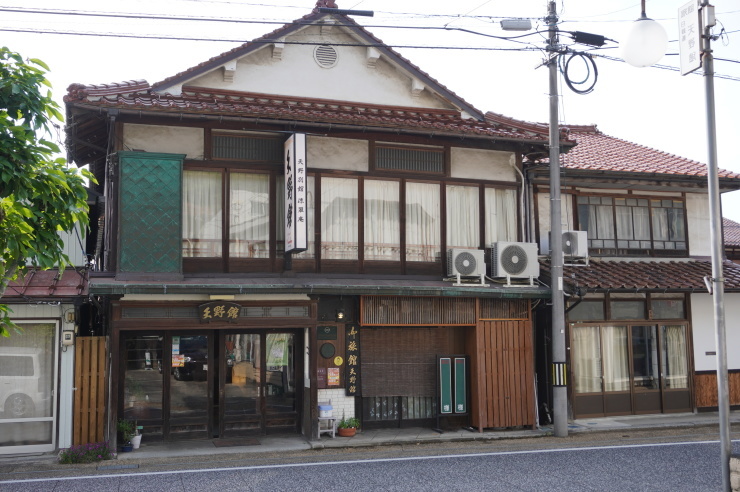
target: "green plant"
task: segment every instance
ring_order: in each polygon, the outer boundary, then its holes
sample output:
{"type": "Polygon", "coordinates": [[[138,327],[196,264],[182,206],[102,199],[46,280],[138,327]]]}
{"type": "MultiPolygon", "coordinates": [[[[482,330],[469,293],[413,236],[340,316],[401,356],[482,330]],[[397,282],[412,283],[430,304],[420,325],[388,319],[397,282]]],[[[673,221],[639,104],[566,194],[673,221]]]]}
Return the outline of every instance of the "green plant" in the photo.
{"type": "Polygon", "coordinates": [[[339,428],[345,429],[350,428],[359,428],[360,424],[360,422],[358,418],[352,417],[350,418],[342,418],[339,422],[337,426],[339,428]]]}
{"type": "Polygon", "coordinates": [[[117,429],[121,436],[123,444],[129,443],[135,434],[136,430],[136,422],[130,420],[120,419],[118,420],[117,429]]]}
{"type": "Polygon", "coordinates": [[[59,454],[59,463],[66,464],[89,463],[112,459],[113,455],[107,441],[103,442],[99,442],[73,446],[69,448],[61,450],[59,454]]]}

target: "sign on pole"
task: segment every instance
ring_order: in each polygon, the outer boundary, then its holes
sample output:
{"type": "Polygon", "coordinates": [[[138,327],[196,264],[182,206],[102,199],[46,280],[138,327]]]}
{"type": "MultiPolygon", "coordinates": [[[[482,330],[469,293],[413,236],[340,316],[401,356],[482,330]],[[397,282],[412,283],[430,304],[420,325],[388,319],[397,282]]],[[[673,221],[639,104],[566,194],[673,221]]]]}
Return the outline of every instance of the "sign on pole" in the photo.
{"type": "Polygon", "coordinates": [[[287,138],[284,147],[285,181],[285,252],[298,252],[305,251],[307,247],[307,214],[306,191],[307,178],[306,167],[306,134],[296,133],[287,138]]]}
{"type": "Polygon", "coordinates": [[[697,0],[693,0],[679,8],[678,12],[679,32],[679,49],[681,74],[685,75],[694,71],[702,66],[701,53],[701,40],[702,32],[700,18],[700,13],[697,0]]]}

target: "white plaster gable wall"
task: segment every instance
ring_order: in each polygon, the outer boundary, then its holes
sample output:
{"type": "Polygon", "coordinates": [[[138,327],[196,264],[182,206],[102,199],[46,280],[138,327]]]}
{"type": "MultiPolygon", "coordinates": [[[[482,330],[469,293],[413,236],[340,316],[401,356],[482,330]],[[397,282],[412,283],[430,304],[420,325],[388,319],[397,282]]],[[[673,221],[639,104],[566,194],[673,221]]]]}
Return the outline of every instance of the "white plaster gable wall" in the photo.
{"type": "Polygon", "coordinates": [[[711,256],[711,247],[709,235],[710,231],[709,214],[709,203],[707,194],[694,193],[687,194],[686,201],[687,227],[688,227],[687,234],[689,241],[689,252],[690,256],[711,256]]]}
{"type": "Polygon", "coordinates": [[[451,150],[451,176],[455,178],[464,178],[481,179],[497,181],[517,182],[517,174],[509,163],[512,153],[508,152],[459,148],[453,147],[451,150]]]}
{"type": "Polygon", "coordinates": [[[190,159],[202,160],[204,156],[204,130],[200,128],[134,124],[126,123],[123,129],[123,144],[125,150],[141,150],[149,152],[184,154],[190,159]]]}
{"type": "MultiPolygon", "coordinates": [[[[714,321],[714,304],[713,297],[706,293],[690,295],[691,309],[691,319],[693,335],[694,363],[696,371],[708,371],[717,369],[717,360],[716,356],[705,354],[709,352],[716,352],[716,347],[714,321]]],[[[724,293],[725,315],[726,348],[728,369],[740,369],[740,350],[736,350],[740,345],[740,293],[724,293]]]]}
{"type": "Polygon", "coordinates": [[[354,140],[324,137],[308,136],[307,141],[307,164],[310,169],[327,169],[348,170],[362,172],[367,172],[369,168],[369,155],[368,142],[363,140],[354,140]]]}
{"type": "MultiPolygon", "coordinates": [[[[322,35],[318,26],[309,26],[286,38],[287,42],[323,43],[334,46],[337,53],[337,64],[331,68],[322,68],[314,59],[315,45],[285,44],[280,58],[273,56],[272,46],[268,45],[238,60],[232,83],[224,79],[224,69],[220,67],[202,76],[183,83],[188,86],[299,97],[328,99],[387,105],[434,108],[455,109],[452,105],[446,104],[427,89],[420,92],[416,98],[413,94],[414,84],[411,77],[397,69],[381,56],[372,68],[368,66],[367,46],[338,46],[342,44],[358,44],[356,39],[344,33],[336,26],[322,35]]],[[[171,92],[180,90],[175,87],[161,89],[171,92]]]]}

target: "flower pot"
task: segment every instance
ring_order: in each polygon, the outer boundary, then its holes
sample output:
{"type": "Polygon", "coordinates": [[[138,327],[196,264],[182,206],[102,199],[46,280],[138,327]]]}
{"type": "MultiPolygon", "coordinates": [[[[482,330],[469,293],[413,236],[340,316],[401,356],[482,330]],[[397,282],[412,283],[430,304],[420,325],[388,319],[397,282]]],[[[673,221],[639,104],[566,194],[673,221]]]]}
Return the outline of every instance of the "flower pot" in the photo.
{"type": "Polygon", "coordinates": [[[132,437],[131,442],[133,449],[139,449],[142,437],[142,436],[143,435],[139,434],[132,437]]]}
{"type": "Polygon", "coordinates": [[[351,437],[355,436],[356,432],[356,428],[352,427],[353,428],[338,428],[337,431],[340,437],[351,437]]]}
{"type": "Polygon", "coordinates": [[[123,445],[121,451],[124,452],[129,452],[133,451],[133,445],[130,443],[128,443],[123,445]]]}

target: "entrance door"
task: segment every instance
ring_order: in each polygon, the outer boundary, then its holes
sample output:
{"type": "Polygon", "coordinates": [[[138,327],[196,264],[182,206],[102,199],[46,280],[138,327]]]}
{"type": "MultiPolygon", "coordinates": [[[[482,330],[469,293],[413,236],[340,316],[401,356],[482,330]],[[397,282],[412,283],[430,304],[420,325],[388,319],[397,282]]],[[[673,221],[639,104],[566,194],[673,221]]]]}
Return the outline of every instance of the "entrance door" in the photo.
{"type": "Polygon", "coordinates": [[[223,352],[221,386],[219,408],[220,435],[225,437],[249,434],[259,434],[283,430],[296,431],[299,424],[297,404],[297,394],[300,389],[296,385],[295,369],[298,355],[295,349],[295,334],[289,333],[241,332],[243,333],[223,333],[220,345],[223,352]]]}
{"type": "Polygon", "coordinates": [[[169,395],[167,412],[168,417],[165,421],[165,436],[172,438],[191,438],[210,437],[209,413],[211,398],[209,389],[211,382],[209,367],[209,335],[199,335],[184,334],[170,336],[168,349],[170,357],[169,386],[169,395]]]}
{"type": "Polygon", "coordinates": [[[634,393],[633,402],[634,413],[661,413],[661,393],[658,351],[657,326],[651,326],[631,326],[631,341],[633,376],[632,384],[634,393]]]}

